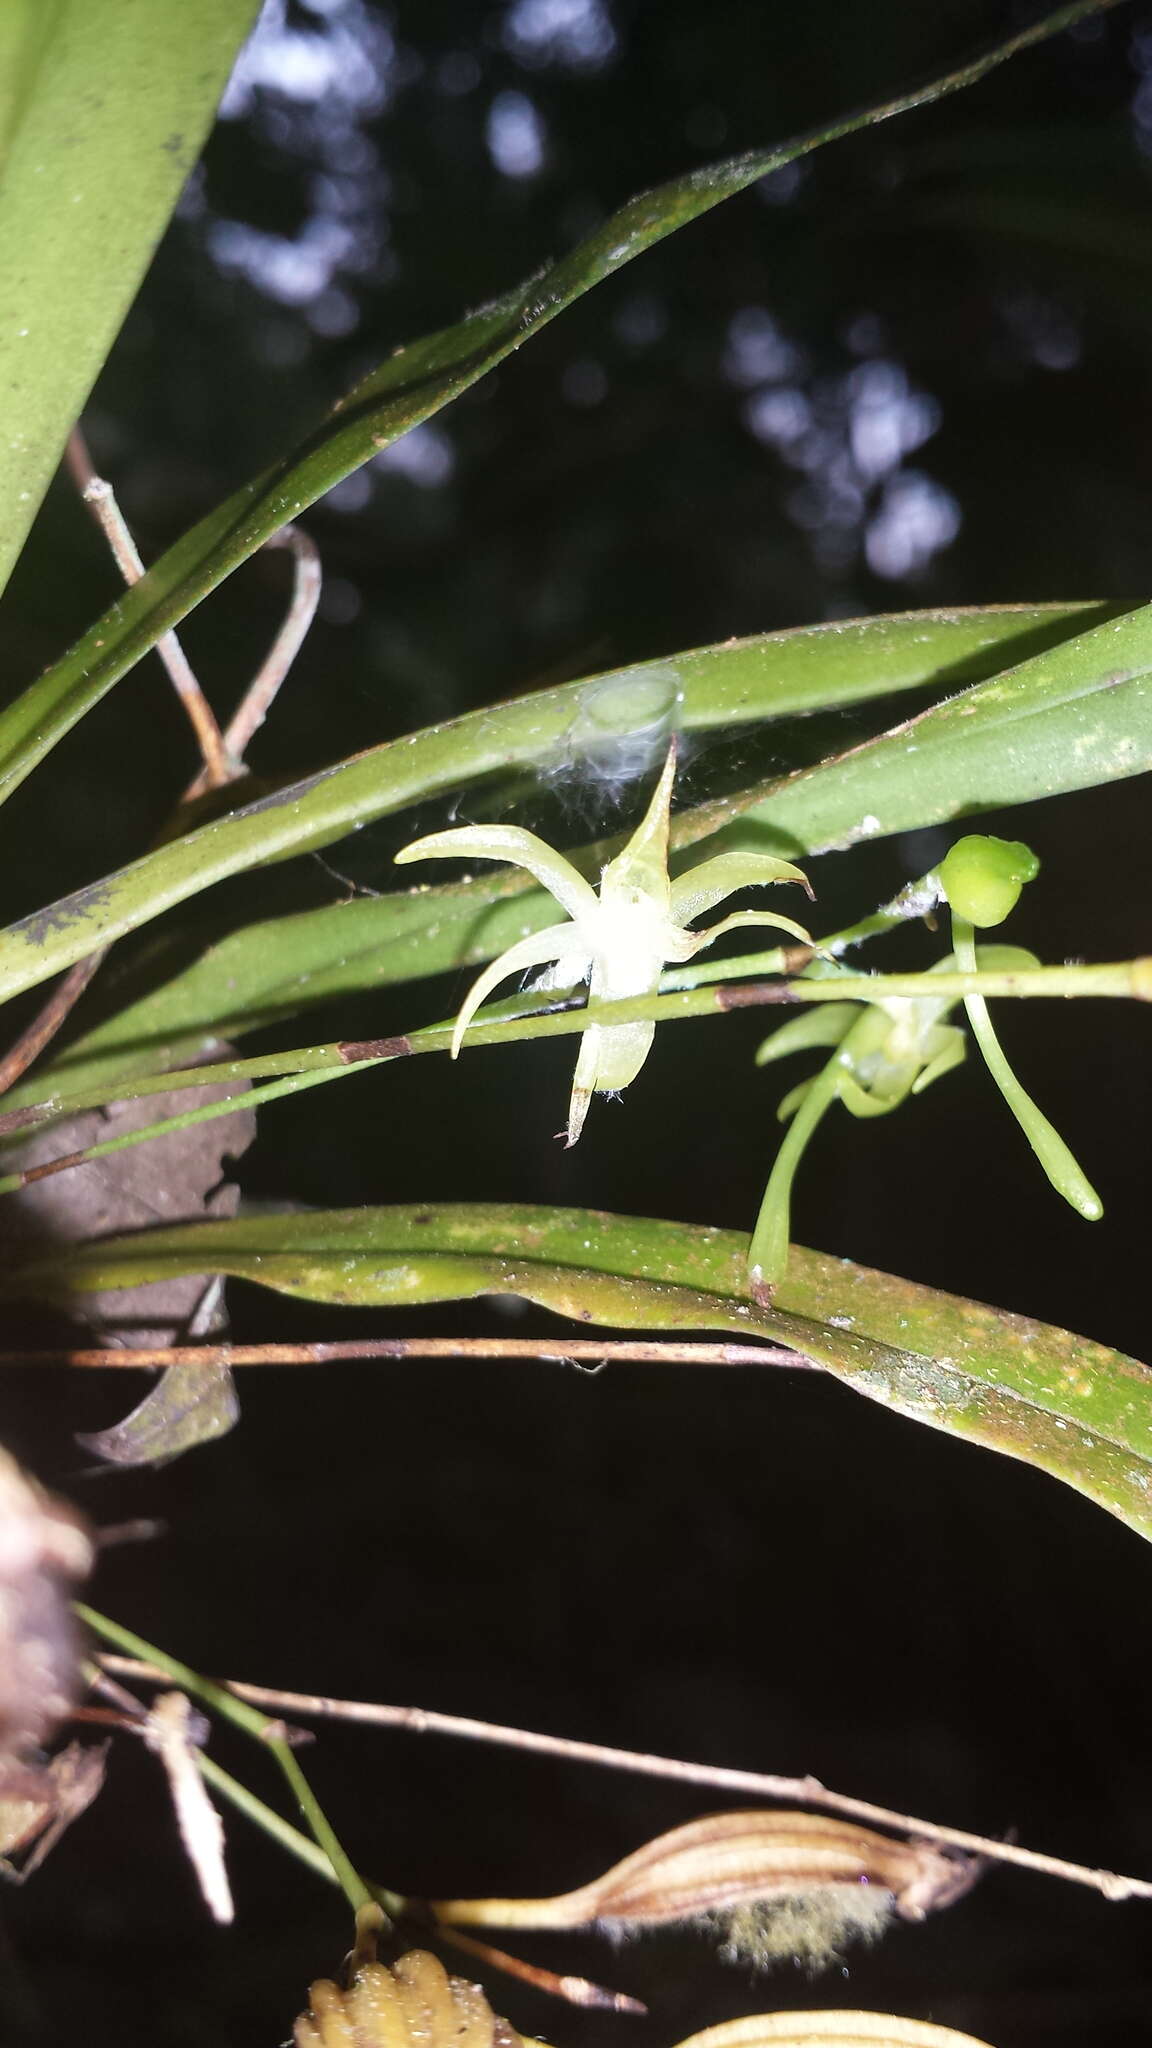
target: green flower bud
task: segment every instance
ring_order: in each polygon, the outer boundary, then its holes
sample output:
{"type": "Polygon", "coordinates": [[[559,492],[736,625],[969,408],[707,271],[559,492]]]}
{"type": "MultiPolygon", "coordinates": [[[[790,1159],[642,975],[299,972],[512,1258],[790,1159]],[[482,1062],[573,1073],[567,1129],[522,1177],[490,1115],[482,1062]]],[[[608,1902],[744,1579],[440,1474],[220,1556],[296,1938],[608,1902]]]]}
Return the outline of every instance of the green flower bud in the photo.
{"type": "Polygon", "coordinates": [[[1024,885],[1036,877],[1040,865],[1038,857],[1023,842],[1007,841],[991,836],[969,835],[955,843],[937,870],[939,882],[952,909],[974,926],[983,928],[1000,924],[1014,908],[1024,885]]]}

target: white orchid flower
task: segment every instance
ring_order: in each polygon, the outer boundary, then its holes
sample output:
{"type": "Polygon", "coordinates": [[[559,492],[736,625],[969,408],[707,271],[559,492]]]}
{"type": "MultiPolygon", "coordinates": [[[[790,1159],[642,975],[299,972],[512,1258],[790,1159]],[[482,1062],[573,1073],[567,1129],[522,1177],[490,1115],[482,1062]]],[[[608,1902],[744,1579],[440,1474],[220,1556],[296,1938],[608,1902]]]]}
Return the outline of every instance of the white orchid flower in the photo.
{"type": "MultiPolygon", "coordinates": [[[[472,826],[439,832],[414,841],[394,856],[401,865],[427,858],[479,858],[506,861],[525,869],[552,894],[570,919],[524,937],[495,959],[474,982],[456,1018],[451,1049],[453,1059],[480,1004],[508,977],[540,966],[549,969],[536,986],[560,990],[589,981],[591,1001],[617,1001],[656,993],[664,965],[684,963],[728,930],[749,925],[773,925],[806,945],[812,941],[803,927],[785,916],[751,911],[734,913],[701,932],[687,929],[687,922],[740,888],[788,880],[808,885],[800,869],[773,855],[728,852],[704,861],[674,881],[668,874],[669,812],[676,767],[676,742],[673,738],[657,788],[640,826],[623,850],[602,871],[599,893],[565,858],[529,830],[513,826],[472,826]]],[[[569,1147],[578,1142],[592,1092],[617,1093],[637,1077],[651,1046],[656,1024],[645,1021],[608,1026],[588,1025],[582,1037],[570,1103],[566,1140],[569,1147]]]]}

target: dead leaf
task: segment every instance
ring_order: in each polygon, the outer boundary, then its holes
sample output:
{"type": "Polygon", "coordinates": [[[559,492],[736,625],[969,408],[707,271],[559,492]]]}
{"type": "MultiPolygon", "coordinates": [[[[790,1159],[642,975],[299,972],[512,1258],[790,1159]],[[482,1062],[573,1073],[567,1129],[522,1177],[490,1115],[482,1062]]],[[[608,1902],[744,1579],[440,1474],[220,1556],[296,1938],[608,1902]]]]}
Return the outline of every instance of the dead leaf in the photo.
{"type": "Polygon", "coordinates": [[[592,1882],[568,1893],[537,1899],[478,1899],[437,1902],[432,1910],[443,1924],[563,1929],[605,1923],[627,1928],[698,1919],[722,1929],[725,1954],[763,1967],[792,1956],[814,1969],[838,1958],[843,1941],[877,1939],[892,1913],[914,1921],[957,1900],[977,1879],[980,1862],[924,1841],[900,1840],[828,1815],[757,1810],[709,1816],[660,1836],[592,1882]]]}
{"type": "Polygon", "coordinates": [[[13,1775],[0,1796],[0,1869],[10,1878],[22,1883],[43,1861],[65,1831],[91,1804],[104,1784],[108,1742],[87,1745],[76,1742],[66,1746],[45,1765],[28,1767],[21,1787],[18,1773],[13,1775]],[[35,1842],[36,1846],[18,1869],[7,1858],[35,1842]]]}
{"type": "MultiPolygon", "coordinates": [[[[235,1215],[239,1201],[238,1185],[223,1178],[227,1160],[241,1156],[256,1136],[256,1113],[242,1106],[244,1086],[230,1083],[183,1089],[113,1103],[41,1129],[18,1147],[5,1149],[5,1165],[22,1172],[215,1101],[240,1096],[241,1106],[224,1115],[32,1182],[6,1198],[0,1208],[0,1237],[22,1257],[139,1228],[235,1215]]],[[[205,1290],[204,1276],[187,1277],[76,1297],[71,1305],[101,1343],[139,1348],[156,1348],[186,1340],[205,1290]]],[[[205,1336],[224,1325],[219,1314],[190,1333],[205,1336]]]]}
{"type": "MultiPolygon", "coordinates": [[[[225,1083],[120,1101],[41,1130],[5,1156],[15,1170],[26,1171],[205,1104],[238,1096],[239,1107],[223,1115],[29,1183],[0,1204],[0,1238],[18,1256],[159,1224],[232,1216],[239,1206],[239,1186],[223,1178],[226,1162],[243,1154],[256,1134],[255,1112],[243,1106],[244,1085],[225,1083]]],[[[160,1464],[232,1429],[239,1413],[234,1383],[225,1366],[191,1365],[170,1369],[126,1418],[108,1429],[77,1437],[83,1448],[120,1465],[160,1464]]],[[[153,1348],[210,1336],[227,1327],[219,1278],[192,1275],[76,1297],[70,1307],[100,1342],[110,1347],[153,1348]]]]}

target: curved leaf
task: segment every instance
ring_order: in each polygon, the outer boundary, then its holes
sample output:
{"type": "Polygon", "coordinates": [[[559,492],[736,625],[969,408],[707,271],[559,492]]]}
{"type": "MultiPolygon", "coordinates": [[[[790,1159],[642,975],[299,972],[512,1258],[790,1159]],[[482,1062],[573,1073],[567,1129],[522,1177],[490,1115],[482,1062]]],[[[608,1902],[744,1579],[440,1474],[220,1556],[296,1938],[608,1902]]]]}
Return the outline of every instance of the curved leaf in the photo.
{"type": "MultiPolygon", "coordinates": [[[[369,750],[213,822],[9,928],[0,938],[0,1000],[21,992],[212,884],[249,867],[328,844],[358,825],[511,765],[547,761],[563,750],[590,690],[631,689],[655,674],[674,677],[681,694],[681,723],[690,730],[853,701],[915,684],[983,658],[998,641],[1076,621],[1070,609],[1056,622],[1040,608],[1019,612],[911,615],[813,628],[712,648],[538,693],[369,750]]],[[[1052,760],[1044,743],[1044,712],[1060,705],[1069,672],[1083,697],[1114,683],[1116,634],[1152,639],[1143,611],[1106,622],[1022,663],[1013,673],[1018,686],[1007,710],[1022,779],[1031,765],[1035,794],[1094,780],[1099,759],[1089,736],[1075,753],[1052,760]],[[1020,698],[1034,713],[1026,735],[1021,730],[1020,698]]],[[[915,784],[905,807],[919,824],[981,805],[981,787],[954,767],[950,778],[922,787],[901,754],[881,764],[896,792],[915,784]]],[[[456,927],[436,964],[456,964],[461,925],[472,927],[494,897],[525,892],[525,915],[517,937],[545,921],[536,911],[547,899],[514,876],[483,880],[455,893],[456,927]]],[[[760,790],[679,816],[673,822],[673,844],[688,846],[763,798],[760,790]]],[[[807,834],[807,851],[848,838],[859,817],[860,791],[853,780],[845,796],[825,803],[821,831],[807,834]]],[[[972,724],[996,749],[1004,678],[994,677],[973,709],[972,724]]],[[[417,916],[445,931],[441,894],[426,891],[417,916]]],[[[805,772],[811,783],[835,771],[848,756],[805,772]]],[[[1143,742],[1132,749],[1130,773],[1145,764],[1143,742]]],[[[421,941],[426,973],[435,971],[436,955],[421,941]]],[[[799,830],[804,798],[787,812],[799,830]]],[[[784,796],[800,777],[773,786],[784,796]]],[[[972,689],[953,702],[963,707],[976,696],[972,689]]]]}
{"type": "MultiPolygon", "coordinates": [[[[6,796],[151,645],[272,535],[346,475],[464,391],[577,299],[662,238],[784,165],[835,139],[966,86],[1016,52],[1108,6],[1114,0],[1073,0],[979,57],[926,85],[774,146],[696,170],[629,201],[565,257],[450,327],[399,348],[333,409],[327,421],[306,443],[224,502],[178,543],[62,658],[0,717],[0,797],[6,796]]],[[[101,0],[100,16],[155,14],[154,0],[101,0]]],[[[174,12],[197,21],[201,8],[228,6],[231,0],[200,0],[174,12]]],[[[97,0],[68,0],[73,13],[95,12],[97,0]]],[[[165,9],[162,37],[176,35],[165,9]]],[[[75,272],[63,272],[64,289],[74,288],[75,272]]]]}
{"type": "Polygon", "coordinates": [[[769,2043],[774,2048],[990,2048],[988,2044],[947,2027],[883,2014],[856,2011],[836,2010],[756,2015],[722,2023],[687,2038],[677,2048],[766,2048],[769,2043]]]}
{"type": "MultiPolygon", "coordinates": [[[[869,838],[1129,777],[1152,770],[1152,605],[1102,624],[921,714],[857,748],[740,799],[741,822],[766,826],[782,850],[846,847],[869,838]]],[[[714,812],[717,826],[727,821],[726,806],[714,812]]]]}
{"type": "Polygon", "coordinates": [[[6,582],[74,422],[117,333],[209,128],[234,56],[256,13],[256,0],[186,0],[165,8],[151,0],[7,0],[0,23],[0,276],[4,281],[5,319],[0,325],[0,589],[6,582]]]}
{"type": "Polygon", "coordinates": [[[587,1211],[504,1205],[440,1205],[264,1216],[145,1232],[72,1249],[6,1278],[3,1294],[59,1297],[190,1272],[231,1274],[290,1295],[341,1305],[406,1306],[491,1293],[521,1296],[578,1322],[625,1329],[738,1332],[793,1346],[869,1397],[909,1417],[1048,1471],[1152,1539],[1152,1375],[1139,1361],[1067,1332],[796,1246],[773,1308],[757,1306],[744,1294],[748,1237],[706,1227],[587,1211]]]}

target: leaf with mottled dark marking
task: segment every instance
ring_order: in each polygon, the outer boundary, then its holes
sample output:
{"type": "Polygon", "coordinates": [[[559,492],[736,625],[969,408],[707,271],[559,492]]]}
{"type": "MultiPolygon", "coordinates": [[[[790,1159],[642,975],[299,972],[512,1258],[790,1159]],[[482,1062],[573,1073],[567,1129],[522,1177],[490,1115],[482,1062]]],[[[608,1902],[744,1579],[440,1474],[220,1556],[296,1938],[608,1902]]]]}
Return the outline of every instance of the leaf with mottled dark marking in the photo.
{"type": "Polygon", "coordinates": [[[706,1227],[598,1212],[509,1205],[442,1205],[268,1215],[138,1235],[76,1250],[5,1280],[4,1293],[58,1296],[178,1273],[228,1273],[303,1298],[351,1306],[400,1306],[494,1294],[522,1296],[586,1325],[655,1331],[726,1330],[793,1346],[866,1395],[912,1418],[1046,1470],[1152,1538],[1152,1373],[1138,1361],[1072,1333],[796,1246],[773,1307],[751,1303],[746,1294],[747,1237],[706,1227]]]}

